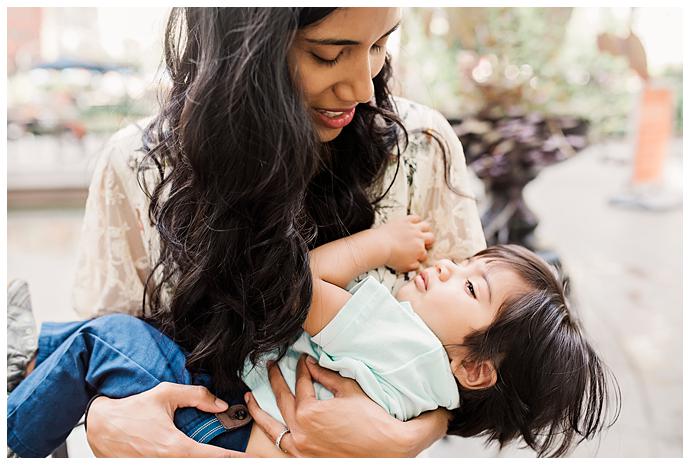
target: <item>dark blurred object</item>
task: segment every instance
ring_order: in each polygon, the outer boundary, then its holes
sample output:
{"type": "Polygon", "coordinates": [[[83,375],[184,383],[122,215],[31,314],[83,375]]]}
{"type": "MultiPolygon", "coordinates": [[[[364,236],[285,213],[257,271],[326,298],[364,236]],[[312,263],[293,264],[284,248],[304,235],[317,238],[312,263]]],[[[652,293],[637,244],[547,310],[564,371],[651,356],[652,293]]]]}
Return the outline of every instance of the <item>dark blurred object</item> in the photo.
{"type": "Polygon", "coordinates": [[[500,115],[488,109],[475,116],[449,120],[463,145],[468,165],[485,184],[490,204],[481,217],[488,245],[511,243],[519,244],[534,250],[539,250],[533,234],[538,224],[538,219],[523,200],[523,189],[545,167],[571,157],[588,145],[588,122],[581,118],[565,116],[547,116],[539,113],[519,114],[509,112],[500,115]]]}

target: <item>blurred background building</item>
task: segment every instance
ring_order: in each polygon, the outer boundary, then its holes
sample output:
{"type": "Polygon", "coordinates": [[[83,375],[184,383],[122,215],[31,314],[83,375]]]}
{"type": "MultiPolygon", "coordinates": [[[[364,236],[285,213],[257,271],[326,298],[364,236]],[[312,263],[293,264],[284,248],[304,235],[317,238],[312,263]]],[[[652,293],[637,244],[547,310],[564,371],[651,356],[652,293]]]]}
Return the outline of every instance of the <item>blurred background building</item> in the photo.
{"type": "MultiPolygon", "coordinates": [[[[618,422],[600,439],[579,445],[573,456],[679,457],[682,453],[682,211],[682,11],[677,8],[417,8],[404,10],[402,27],[391,38],[396,93],[438,109],[449,119],[462,142],[475,183],[488,242],[519,242],[538,251],[569,274],[573,298],[589,335],[622,386],[623,406],[618,422]]],[[[108,137],[118,129],[156,111],[158,90],[168,82],[160,66],[167,8],[7,8],[8,96],[7,106],[8,276],[28,279],[38,321],[77,319],[70,303],[83,206],[95,160],[108,137]]],[[[476,439],[445,438],[423,454],[432,457],[472,456],[479,457],[532,456],[516,444],[500,451],[476,439]]],[[[70,456],[86,456],[90,453],[79,430],[71,441],[70,456]]]]}

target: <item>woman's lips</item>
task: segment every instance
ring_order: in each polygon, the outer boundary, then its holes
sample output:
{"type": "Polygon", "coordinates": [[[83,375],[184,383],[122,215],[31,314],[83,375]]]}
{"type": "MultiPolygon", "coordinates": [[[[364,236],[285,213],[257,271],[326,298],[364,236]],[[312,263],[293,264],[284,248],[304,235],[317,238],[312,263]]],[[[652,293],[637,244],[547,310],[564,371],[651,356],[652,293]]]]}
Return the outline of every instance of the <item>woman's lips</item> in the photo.
{"type": "Polygon", "coordinates": [[[333,129],[338,129],[342,128],[351,122],[354,116],[356,107],[352,107],[351,109],[339,111],[322,109],[312,109],[320,121],[326,126],[333,129]]]}

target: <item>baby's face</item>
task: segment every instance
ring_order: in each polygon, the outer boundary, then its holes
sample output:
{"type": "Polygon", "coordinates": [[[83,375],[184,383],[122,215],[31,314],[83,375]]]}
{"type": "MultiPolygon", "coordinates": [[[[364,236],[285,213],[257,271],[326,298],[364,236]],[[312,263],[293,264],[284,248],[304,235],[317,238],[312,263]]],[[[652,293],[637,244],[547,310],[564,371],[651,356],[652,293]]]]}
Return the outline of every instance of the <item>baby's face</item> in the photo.
{"type": "Polygon", "coordinates": [[[466,336],[477,330],[483,330],[493,322],[502,303],[510,296],[524,292],[525,287],[518,275],[506,266],[496,263],[489,264],[482,258],[471,258],[457,264],[447,259],[440,260],[433,266],[421,270],[415,278],[406,284],[398,291],[396,298],[401,301],[408,301],[414,310],[441,341],[445,345],[462,344],[466,336]]]}

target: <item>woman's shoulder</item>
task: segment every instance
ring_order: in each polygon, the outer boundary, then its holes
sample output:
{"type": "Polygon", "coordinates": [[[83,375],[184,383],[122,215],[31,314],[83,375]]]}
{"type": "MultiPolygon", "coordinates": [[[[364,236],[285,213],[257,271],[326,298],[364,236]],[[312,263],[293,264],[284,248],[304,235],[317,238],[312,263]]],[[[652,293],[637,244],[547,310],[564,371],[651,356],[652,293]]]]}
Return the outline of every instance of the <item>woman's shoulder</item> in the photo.
{"type": "MultiPolygon", "coordinates": [[[[134,122],[120,129],[111,136],[105,144],[96,163],[92,180],[92,189],[101,194],[106,193],[113,189],[120,189],[119,193],[136,203],[143,203],[145,198],[139,182],[138,174],[140,165],[146,154],[143,142],[143,136],[146,127],[153,117],[148,117],[134,122]]],[[[148,182],[149,176],[145,172],[145,177],[148,182]]]]}
{"type": "Polygon", "coordinates": [[[440,153],[444,159],[448,149],[451,153],[451,157],[456,157],[462,150],[460,142],[449,122],[439,111],[428,106],[400,97],[393,97],[394,107],[404,126],[407,133],[407,145],[403,152],[403,159],[416,158],[419,153],[440,153]]]}
{"type": "Polygon", "coordinates": [[[394,109],[401,119],[407,131],[410,132],[417,130],[433,129],[437,131],[443,131],[449,124],[440,112],[426,105],[398,96],[393,96],[392,99],[394,105],[394,109]]]}
{"type": "Polygon", "coordinates": [[[135,170],[143,158],[145,154],[143,146],[143,137],[145,128],[149,124],[153,117],[147,117],[136,121],[120,129],[111,136],[105,144],[102,156],[105,158],[105,163],[113,168],[121,174],[127,171],[135,170]]]}

